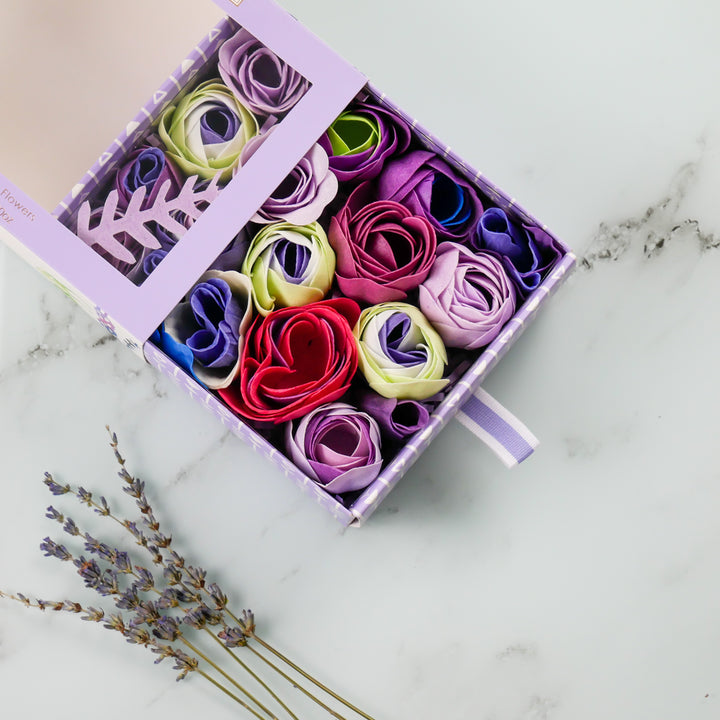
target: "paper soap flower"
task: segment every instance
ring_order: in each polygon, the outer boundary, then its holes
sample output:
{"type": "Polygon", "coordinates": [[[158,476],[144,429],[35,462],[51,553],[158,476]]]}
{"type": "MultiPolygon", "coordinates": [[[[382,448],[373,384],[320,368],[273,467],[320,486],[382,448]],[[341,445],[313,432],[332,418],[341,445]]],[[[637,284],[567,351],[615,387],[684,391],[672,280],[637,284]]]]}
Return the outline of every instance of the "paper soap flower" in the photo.
{"type": "Polygon", "coordinates": [[[118,193],[118,209],[125,210],[134,192],[141,187],[146,187],[146,194],[142,206],[146,208],[152,205],[165,181],[171,181],[170,190],[166,197],[172,198],[177,196],[183,186],[184,180],[178,168],[169,160],[161,149],[156,147],[145,147],[132,152],[117,173],[115,179],[115,188],[118,193]]]}
{"type": "Polygon", "coordinates": [[[483,209],[482,205],[473,186],[454,171],[433,152],[418,150],[410,153],[389,163],[378,180],[377,196],[402,203],[414,213],[427,217],[437,232],[438,240],[462,240],[473,232],[483,209]]]}
{"type": "Polygon", "coordinates": [[[287,112],[299,101],[309,88],[309,82],[299,73],[243,28],[221,46],[218,59],[219,72],[223,80],[244,104],[254,112],[262,115],[281,114],[287,112]]]}
{"type": "Polygon", "coordinates": [[[409,128],[405,122],[384,108],[365,103],[359,103],[341,114],[330,127],[320,142],[330,157],[330,166],[340,181],[364,181],[373,179],[379,175],[385,162],[394,155],[399,155],[407,150],[411,137],[409,128]]]}
{"type": "Polygon", "coordinates": [[[534,226],[520,225],[511,221],[501,208],[490,208],[483,213],[477,226],[477,230],[472,242],[475,247],[482,250],[488,250],[498,254],[508,274],[514,283],[521,297],[526,297],[539,286],[544,276],[563,254],[562,250],[554,239],[542,229],[534,226]]]}
{"type": "Polygon", "coordinates": [[[499,333],[503,326],[514,315],[516,297],[514,288],[499,260],[487,252],[474,253],[465,247],[455,243],[442,243],[438,248],[437,257],[430,274],[419,290],[419,306],[448,346],[466,349],[477,349],[490,343],[499,333]]]}
{"type": "Polygon", "coordinates": [[[360,314],[360,309],[356,303],[346,298],[322,301],[301,307],[276,310],[263,319],[258,318],[250,331],[242,354],[240,372],[237,380],[226,389],[220,391],[220,395],[230,408],[245,418],[262,422],[281,423],[304,415],[322,404],[339,399],[348,388],[357,368],[358,350],[351,329],[360,314]]]}
{"type": "Polygon", "coordinates": [[[187,175],[210,179],[219,173],[221,182],[229,181],[245,144],[259,132],[256,118],[233,94],[226,86],[216,80],[209,80],[184,97],[177,105],[168,107],[161,116],[158,131],[169,155],[187,175]]]}
{"type": "Polygon", "coordinates": [[[164,327],[163,349],[183,366],[190,369],[197,379],[211,389],[217,389],[228,386],[237,373],[245,336],[252,319],[252,306],[250,280],[236,271],[210,271],[204,274],[188,294],[186,300],[180,303],[165,320],[164,327]]]}
{"type": "Polygon", "coordinates": [[[416,215],[399,203],[387,200],[370,202],[370,183],[363,183],[353,192],[344,207],[330,222],[329,241],[337,255],[337,279],[340,289],[346,296],[372,304],[405,299],[408,291],[416,287],[425,279],[432,265],[437,245],[435,230],[427,219],[416,215]]]}
{"type": "MultiPolygon", "coordinates": [[[[299,225],[304,225],[317,221],[325,208],[336,196],[338,189],[338,180],[330,169],[327,155],[320,145],[315,144],[265,202],[251,219],[254,223],[263,224],[284,221],[299,225]]],[[[276,125],[266,133],[250,140],[241,153],[240,166],[244,165],[275,130],[276,125]]]]}
{"type": "Polygon", "coordinates": [[[286,427],[286,446],[291,459],[306,475],[315,480],[328,492],[337,494],[360,490],[369,485],[378,475],[382,466],[380,429],[374,419],[367,414],[345,403],[334,402],[324,405],[310,412],[298,421],[288,423],[286,427]]]}
{"type": "Polygon", "coordinates": [[[325,232],[318,223],[302,226],[296,226],[289,223],[278,223],[264,227],[252,240],[242,267],[242,272],[251,279],[255,304],[259,313],[266,315],[277,307],[285,307],[306,305],[323,299],[331,287],[335,269],[335,256],[328,242],[325,232]]]}
{"type": "Polygon", "coordinates": [[[371,388],[384,397],[421,400],[428,398],[442,390],[448,382],[442,378],[447,359],[446,350],[440,337],[417,307],[405,303],[391,302],[374,306],[364,310],[353,331],[359,345],[359,366],[371,388]]]}
{"type": "Polygon", "coordinates": [[[409,399],[386,398],[372,391],[367,391],[360,397],[359,406],[376,420],[383,433],[392,441],[399,441],[404,440],[427,426],[430,418],[430,409],[433,404],[409,399]]]}

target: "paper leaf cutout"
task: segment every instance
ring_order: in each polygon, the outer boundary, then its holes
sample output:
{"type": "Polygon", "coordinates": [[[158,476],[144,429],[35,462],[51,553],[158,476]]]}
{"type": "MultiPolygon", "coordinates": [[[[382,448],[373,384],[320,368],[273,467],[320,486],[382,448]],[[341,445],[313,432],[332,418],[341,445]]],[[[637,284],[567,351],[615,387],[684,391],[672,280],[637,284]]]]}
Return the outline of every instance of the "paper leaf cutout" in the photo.
{"type": "Polygon", "coordinates": [[[118,193],[115,189],[109,193],[101,212],[100,219],[95,227],[91,227],[92,211],[89,202],[83,203],[78,211],[77,234],[89,247],[97,246],[121,262],[134,264],[138,259],[117,237],[128,236],[145,248],[155,250],[161,247],[159,241],[147,226],[152,222],[179,238],[186,232],[187,227],[172,215],[183,215],[195,222],[203,211],[219,194],[219,174],[206,187],[203,183],[196,189],[197,176],[188,178],[177,197],[167,199],[172,183],[170,178],[163,183],[153,204],[146,209],[142,208],[147,189],[142,185],[134,192],[124,213],[118,212],[118,193]]]}

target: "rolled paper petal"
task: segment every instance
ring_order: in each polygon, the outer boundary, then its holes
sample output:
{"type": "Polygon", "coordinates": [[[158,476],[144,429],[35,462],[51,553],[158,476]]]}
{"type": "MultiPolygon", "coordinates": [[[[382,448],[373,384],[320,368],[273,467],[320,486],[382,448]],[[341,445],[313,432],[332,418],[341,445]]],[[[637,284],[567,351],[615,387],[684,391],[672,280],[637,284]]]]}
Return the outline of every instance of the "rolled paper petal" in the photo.
{"type": "Polygon", "coordinates": [[[198,176],[209,181],[219,173],[221,182],[228,182],[239,161],[241,151],[247,142],[258,133],[258,125],[255,117],[233,94],[228,88],[217,80],[210,80],[201,84],[178,103],[167,108],[161,116],[158,129],[159,135],[166,148],[167,153],[188,176],[198,176]]]}
{"type": "Polygon", "coordinates": [[[555,240],[547,232],[535,226],[513,223],[502,208],[488,208],[480,218],[472,244],[476,249],[491,251],[499,256],[504,267],[522,298],[526,297],[538,287],[547,273],[563,255],[563,251],[555,240]]]}
{"type": "Polygon", "coordinates": [[[357,103],[340,115],[319,142],[330,156],[330,166],[341,182],[353,181],[358,182],[374,179],[380,174],[386,161],[395,155],[399,155],[406,151],[409,146],[411,138],[410,130],[406,122],[385,108],[366,103],[357,103]]]}
{"type": "Polygon", "coordinates": [[[447,360],[446,350],[440,337],[418,308],[406,303],[389,302],[370,307],[363,311],[353,331],[359,347],[359,366],[371,388],[384,397],[390,398],[424,400],[441,391],[448,383],[443,374],[447,360]]]}
{"type": "MultiPolygon", "coordinates": [[[[250,221],[260,224],[265,224],[283,221],[298,225],[306,225],[316,221],[320,216],[325,208],[336,196],[338,189],[338,180],[330,169],[327,154],[320,145],[315,144],[265,202],[250,221]]],[[[275,130],[276,125],[267,132],[250,140],[241,153],[240,166],[244,165],[275,130]]]]}
{"type": "Polygon", "coordinates": [[[516,303],[515,289],[499,260],[493,254],[483,251],[476,253],[461,245],[454,243],[442,243],[438,248],[437,257],[430,274],[419,290],[419,302],[421,310],[437,330],[447,346],[471,350],[483,347],[495,339],[504,325],[514,315],[516,303]]]}
{"type": "Polygon", "coordinates": [[[404,440],[426,427],[430,418],[431,404],[426,401],[422,402],[408,399],[404,400],[383,397],[372,391],[367,391],[360,396],[359,403],[360,408],[375,419],[383,433],[392,441],[399,441],[404,440]]]}
{"type": "Polygon", "coordinates": [[[358,352],[352,330],[360,314],[360,309],[356,303],[346,298],[319,301],[305,306],[280,309],[256,320],[250,330],[243,350],[239,375],[229,387],[220,391],[220,395],[230,408],[242,416],[260,422],[280,423],[297,418],[324,404],[338,399],[347,391],[357,368],[358,352]]]}
{"type": "Polygon", "coordinates": [[[316,408],[300,419],[286,424],[286,445],[288,453],[293,461],[304,473],[317,482],[329,493],[338,494],[360,490],[368,486],[378,475],[382,466],[381,441],[380,429],[374,419],[367,414],[345,403],[333,402],[316,408]]]}
{"type": "Polygon", "coordinates": [[[241,271],[252,280],[254,305],[260,314],[266,315],[276,308],[306,305],[322,300],[331,288],[335,270],[335,255],[328,242],[325,232],[317,222],[300,227],[288,223],[278,223],[264,227],[252,240],[241,271]]]}
{"type": "Polygon", "coordinates": [[[161,187],[166,180],[170,180],[171,184],[168,198],[176,197],[182,187],[184,180],[178,168],[169,160],[161,149],[156,147],[145,147],[136,150],[130,154],[116,175],[115,180],[115,188],[118,192],[118,209],[124,211],[127,207],[133,193],[140,187],[146,187],[146,194],[142,204],[143,208],[150,207],[154,202],[161,187]]]}
{"type": "Polygon", "coordinates": [[[218,68],[223,81],[250,110],[260,115],[282,114],[288,111],[299,101],[309,88],[309,82],[250,33],[243,28],[221,46],[218,59],[218,68]]]}
{"type": "Polygon", "coordinates": [[[252,294],[250,282],[246,276],[234,271],[213,271],[205,273],[187,295],[186,299],[175,308],[165,321],[165,333],[177,344],[187,347],[193,356],[192,370],[194,375],[209,388],[218,389],[228,386],[237,374],[246,334],[252,321],[252,294]]]}
{"type": "Polygon", "coordinates": [[[437,232],[438,240],[460,241],[473,233],[483,209],[482,204],[474,187],[434,153],[422,150],[412,152],[389,163],[377,182],[377,197],[400,202],[414,213],[427,218],[437,232]]]}
{"type": "Polygon", "coordinates": [[[371,202],[371,183],[363,183],[354,190],[346,204],[330,222],[329,241],[337,255],[337,279],[340,290],[348,297],[372,304],[406,299],[408,291],[417,287],[426,277],[432,266],[437,245],[435,230],[427,219],[416,215],[399,203],[387,200],[371,202]]]}

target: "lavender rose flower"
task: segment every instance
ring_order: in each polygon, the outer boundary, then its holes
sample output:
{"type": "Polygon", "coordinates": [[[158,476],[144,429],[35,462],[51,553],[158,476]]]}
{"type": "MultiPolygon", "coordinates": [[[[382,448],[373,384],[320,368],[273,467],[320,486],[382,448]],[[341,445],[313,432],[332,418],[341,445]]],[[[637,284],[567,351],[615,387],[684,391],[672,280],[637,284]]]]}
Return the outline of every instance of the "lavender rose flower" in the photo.
{"type": "Polygon", "coordinates": [[[316,408],[299,420],[286,423],[286,445],[288,453],[293,461],[306,475],[315,480],[329,493],[338,494],[359,490],[370,484],[378,475],[382,467],[381,438],[377,423],[367,414],[345,403],[333,402],[316,408]]]}
{"type": "Polygon", "coordinates": [[[245,335],[252,321],[252,295],[250,281],[246,276],[234,271],[209,271],[203,275],[187,296],[172,312],[165,321],[163,349],[184,367],[189,367],[197,379],[211,389],[219,389],[229,386],[237,373],[245,335]]]}
{"type": "MultiPolygon", "coordinates": [[[[305,225],[316,222],[325,208],[336,196],[338,189],[338,180],[330,169],[327,155],[320,145],[315,144],[265,202],[250,221],[260,224],[267,224],[284,221],[296,225],[305,225]]],[[[274,126],[268,132],[249,141],[243,150],[240,159],[240,166],[244,165],[275,130],[274,126]]]]}
{"type": "Polygon", "coordinates": [[[448,346],[470,350],[480,348],[490,343],[500,332],[503,326],[514,314],[516,301],[515,290],[500,262],[488,252],[474,253],[465,247],[455,243],[442,243],[438,248],[437,257],[430,274],[419,290],[419,306],[448,346]]]}
{"type": "Polygon", "coordinates": [[[409,147],[411,136],[409,127],[403,120],[384,108],[367,103],[358,103],[339,116],[321,139],[320,143],[330,156],[330,166],[341,182],[372,180],[380,174],[386,161],[395,155],[400,155],[409,147]]]}
{"type": "Polygon", "coordinates": [[[377,197],[400,202],[410,209],[413,213],[427,218],[436,230],[438,241],[445,240],[456,241],[463,240],[474,231],[483,208],[475,189],[466,179],[456,173],[433,152],[419,150],[411,152],[389,163],[377,182],[377,197]]]}
{"type": "Polygon", "coordinates": [[[346,296],[372,304],[405,299],[409,291],[415,288],[425,279],[433,263],[437,243],[434,229],[426,218],[415,215],[400,203],[386,200],[370,202],[370,183],[362,183],[351,195],[346,204],[331,221],[328,238],[337,256],[336,276],[339,288],[346,296]]]}
{"type": "Polygon", "coordinates": [[[562,256],[563,252],[556,241],[545,231],[535,226],[517,224],[511,221],[501,208],[490,208],[483,213],[477,226],[476,234],[471,240],[474,247],[481,250],[487,250],[497,254],[521,297],[526,297],[538,287],[547,273],[562,256]]]}
{"type": "Polygon", "coordinates": [[[288,111],[299,101],[309,88],[309,82],[299,73],[286,63],[245,29],[240,29],[234,36],[226,41],[220,48],[218,61],[219,71],[224,82],[243,103],[255,113],[262,115],[282,114],[288,111]]]}

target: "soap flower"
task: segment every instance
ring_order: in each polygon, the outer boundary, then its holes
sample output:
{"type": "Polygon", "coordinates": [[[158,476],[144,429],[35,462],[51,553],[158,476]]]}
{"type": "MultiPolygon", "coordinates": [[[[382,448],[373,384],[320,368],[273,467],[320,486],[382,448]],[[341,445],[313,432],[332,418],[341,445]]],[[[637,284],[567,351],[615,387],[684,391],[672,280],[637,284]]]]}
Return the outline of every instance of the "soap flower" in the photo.
{"type": "Polygon", "coordinates": [[[431,402],[408,399],[386,398],[371,390],[368,390],[361,394],[358,403],[360,409],[369,414],[378,424],[383,434],[389,441],[398,442],[405,440],[426,427],[429,422],[432,406],[431,402]]]}
{"type": "Polygon", "coordinates": [[[536,289],[550,270],[563,255],[562,249],[554,238],[537,226],[516,223],[510,220],[505,211],[500,208],[490,208],[482,214],[471,242],[476,249],[490,251],[497,254],[516,288],[520,297],[524,298],[536,289]]]}
{"type": "Polygon", "coordinates": [[[170,181],[170,188],[165,197],[171,199],[178,196],[184,182],[181,172],[160,148],[150,146],[137,149],[128,156],[116,174],[113,188],[118,192],[118,209],[124,211],[127,207],[133,194],[141,187],[145,187],[146,193],[142,205],[143,209],[151,207],[165,182],[170,181]]]}
{"type": "Polygon", "coordinates": [[[240,358],[246,335],[252,321],[252,293],[249,278],[236,271],[212,271],[205,273],[190,291],[183,302],[178,304],[165,321],[160,337],[161,348],[199,381],[210,389],[218,389],[229,386],[238,371],[240,358]]]}
{"type": "MultiPolygon", "coordinates": [[[[327,154],[319,144],[314,144],[301,160],[252,217],[251,221],[260,224],[265,224],[284,221],[298,225],[305,225],[317,221],[325,208],[336,196],[338,189],[338,180],[330,168],[327,154]]],[[[239,167],[244,166],[261,146],[273,133],[278,126],[274,126],[269,131],[250,140],[245,146],[241,154],[239,167]]]]}
{"type": "Polygon", "coordinates": [[[245,106],[258,115],[277,115],[285,113],[295,106],[307,91],[310,84],[304,77],[242,27],[233,37],[223,43],[219,51],[218,68],[223,81],[241,101],[245,106]]]}
{"type": "Polygon", "coordinates": [[[388,110],[365,102],[355,104],[339,116],[321,138],[320,143],[330,156],[330,166],[341,182],[358,182],[374,179],[380,174],[386,161],[406,151],[409,146],[411,138],[410,130],[406,122],[388,110]]]}
{"type": "Polygon", "coordinates": [[[437,257],[430,274],[419,290],[419,302],[421,310],[438,332],[447,346],[471,350],[486,346],[496,338],[504,325],[514,315],[516,303],[515,290],[500,261],[490,253],[482,252],[474,253],[464,246],[454,243],[442,243],[438,248],[437,257]]]}
{"type": "Polygon", "coordinates": [[[241,151],[247,142],[258,133],[258,125],[255,117],[233,94],[228,88],[215,79],[204,82],[174,105],[168,107],[161,116],[158,129],[159,135],[169,155],[187,176],[196,176],[208,180],[219,174],[221,182],[228,183],[239,160],[241,151]]]}
{"type": "Polygon", "coordinates": [[[374,419],[367,414],[346,403],[334,402],[316,408],[300,419],[286,424],[285,440],[288,454],[295,464],[309,477],[314,480],[329,493],[338,494],[360,490],[368,486],[379,474],[382,466],[381,439],[380,429],[374,419]]]}
{"type": "Polygon", "coordinates": [[[242,272],[251,279],[255,307],[260,314],[266,315],[277,307],[301,306],[322,300],[329,291],[333,281],[335,269],[335,255],[321,226],[317,223],[301,226],[283,223],[264,226],[252,240],[242,267],[242,272]]]}
{"type": "Polygon", "coordinates": [[[424,400],[441,391],[448,383],[443,374],[447,360],[447,354],[441,338],[418,308],[410,304],[398,302],[389,302],[373,306],[363,311],[353,331],[359,347],[359,367],[371,388],[384,397],[403,399],[424,400]]]}
{"type": "Polygon", "coordinates": [[[432,265],[437,245],[436,234],[430,222],[397,202],[385,200],[371,202],[371,183],[363,183],[355,189],[345,205],[331,221],[328,235],[330,243],[337,255],[337,282],[342,293],[351,298],[373,304],[406,299],[408,291],[415,288],[425,279],[432,265]]]}
{"type": "Polygon", "coordinates": [[[482,204],[474,187],[432,151],[416,150],[389,163],[377,182],[377,197],[401,202],[414,213],[426,217],[437,231],[438,240],[460,241],[472,234],[483,211],[482,204]]]}
{"type": "Polygon", "coordinates": [[[250,330],[242,353],[240,371],[236,380],[227,388],[219,391],[220,396],[231,409],[247,419],[277,424],[297,418],[326,403],[337,400],[346,392],[357,369],[358,352],[352,330],[360,314],[360,307],[350,299],[339,298],[316,302],[303,307],[278,309],[263,318],[257,318],[250,330]]]}

